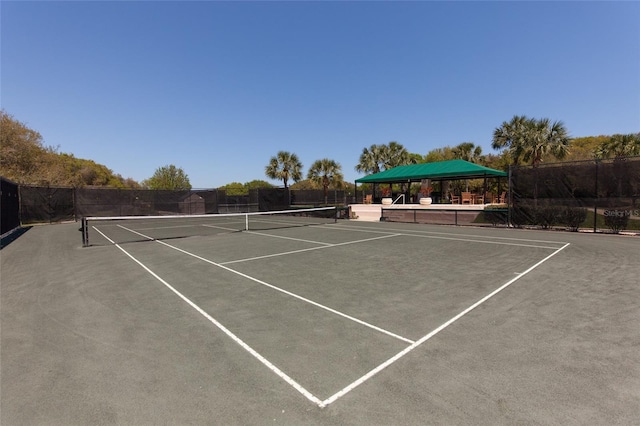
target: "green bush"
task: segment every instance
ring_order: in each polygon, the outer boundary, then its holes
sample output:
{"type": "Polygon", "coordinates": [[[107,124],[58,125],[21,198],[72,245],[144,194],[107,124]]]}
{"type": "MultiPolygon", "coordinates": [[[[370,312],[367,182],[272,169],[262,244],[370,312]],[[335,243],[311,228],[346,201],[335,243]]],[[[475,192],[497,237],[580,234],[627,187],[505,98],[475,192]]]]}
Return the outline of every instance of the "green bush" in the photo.
{"type": "Polygon", "coordinates": [[[491,223],[493,226],[497,226],[499,224],[507,224],[508,220],[508,209],[486,209],[483,211],[484,221],[491,223]]]}
{"type": "Polygon", "coordinates": [[[606,226],[610,228],[614,233],[618,233],[622,230],[626,229],[628,225],[629,221],[629,215],[627,215],[625,211],[621,210],[609,210],[605,212],[604,221],[606,226]]]}
{"type": "Polygon", "coordinates": [[[572,207],[566,206],[561,214],[560,222],[566,226],[572,231],[576,232],[580,226],[587,218],[587,213],[586,209],[578,207],[572,207]]]}
{"type": "Polygon", "coordinates": [[[534,223],[534,212],[532,207],[527,204],[522,203],[517,205],[513,206],[511,216],[512,224],[517,227],[521,227],[535,224],[534,223]]]}
{"type": "Polygon", "coordinates": [[[562,212],[561,208],[554,206],[542,206],[534,209],[534,224],[541,226],[543,229],[547,229],[559,223],[561,218],[562,212]]]}

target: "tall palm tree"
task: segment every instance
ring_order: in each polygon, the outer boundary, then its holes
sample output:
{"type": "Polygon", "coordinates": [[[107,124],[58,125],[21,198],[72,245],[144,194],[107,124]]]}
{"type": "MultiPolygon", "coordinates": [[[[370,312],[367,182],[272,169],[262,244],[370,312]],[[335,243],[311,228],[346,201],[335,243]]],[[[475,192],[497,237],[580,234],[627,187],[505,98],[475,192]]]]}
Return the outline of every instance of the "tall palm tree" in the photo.
{"type": "Polygon", "coordinates": [[[378,173],[383,170],[384,166],[383,155],[382,157],[383,151],[382,145],[373,144],[368,148],[364,148],[359,159],[359,163],[355,166],[355,170],[361,173],[378,173]]]}
{"type": "Polygon", "coordinates": [[[534,167],[538,166],[546,155],[550,154],[559,159],[563,159],[569,151],[570,138],[566,129],[561,121],[552,122],[547,118],[536,121],[530,124],[530,133],[523,154],[523,160],[531,163],[534,167]]]}
{"type": "Polygon", "coordinates": [[[414,160],[414,156],[413,158],[403,146],[397,142],[393,141],[387,145],[383,145],[381,151],[385,170],[402,165],[411,164],[414,160]]]}
{"type": "Polygon", "coordinates": [[[505,121],[500,127],[494,129],[492,147],[494,149],[499,149],[506,148],[514,164],[518,165],[523,153],[527,137],[527,128],[529,127],[531,120],[524,115],[522,116],[514,116],[509,123],[505,121]]]}
{"type": "Polygon", "coordinates": [[[296,154],[291,153],[284,151],[279,151],[277,155],[271,158],[269,164],[265,170],[266,176],[272,179],[281,180],[283,181],[285,189],[287,189],[289,178],[296,182],[302,179],[302,174],[301,169],[303,167],[296,154]]]}
{"type": "Polygon", "coordinates": [[[451,149],[455,158],[457,158],[471,162],[475,163],[479,161],[482,157],[482,147],[476,145],[472,142],[464,142],[451,149]]]}
{"type": "MultiPolygon", "coordinates": [[[[372,144],[369,148],[364,148],[360,156],[359,161],[355,168],[356,172],[372,174],[378,173],[384,169],[383,150],[383,145],[372,144]]],[[[376,189],[376,184],[374,182],[372,191],[375,195],[376,189]]]]}
{"type": "Polygon", "coordinates": [[[327,202],[329,185],[332,185],[337,188],[342,186],[344,178],[341,172],[341,168],[340,164],[327,158],[315,161],[308,172],[307,179],[322,185],[325,199],[325,205],[327,202]]]}
{"type": "Polygon", "coordinates": [[[550,154],[559,159],[564,158],[568,152],[569,145],[571,140],[565,127],[561,121],[552,122],[547,118],[538,120],[524,116],[514,116],[510,122],[504,122],[501,127],[494,129],[492,147],[495,149],[506,148],[514,164],[519,165],[520,161],[529,162],[535,167],[541,163],[544,157],[550,154]]]}

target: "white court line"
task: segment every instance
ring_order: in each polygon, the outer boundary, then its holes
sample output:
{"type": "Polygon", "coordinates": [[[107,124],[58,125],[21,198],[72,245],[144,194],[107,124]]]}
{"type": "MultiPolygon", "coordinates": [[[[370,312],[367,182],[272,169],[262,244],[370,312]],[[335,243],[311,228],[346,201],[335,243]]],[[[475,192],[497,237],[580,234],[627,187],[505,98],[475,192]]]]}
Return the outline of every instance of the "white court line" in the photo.
{"type": "MultiPolygon", "coordinates": [[[[310,251],[323,249],[346,245],[355,244],[393,237],[401,235],[399,234],[387,234],[387,235],[359,240],[330,244],[317,242],[317,244],[327,244],[323,246],[314,247],[278,253],[247,258],[224,262],[219,263],[219,265],[225,265],[269,258],[305,252],[310,251]]],[[[252,232],[249,233],[272,237],[278,237],[272,235],[252,232]]],[[[291,237],[290,239],[306,242],[312,242],[314,241],[300,240],[291,237]]]]}
{"type": "MultiPolygon", "coordinates": [[[[363,227],[356,229],[345,226],[341,228],[341,230],[352,229],[357,232],[366,232],[398,235],[410,237],[414,237],[446,240],[487,244],[511,246],[535,248],[551,249],[555,251],[558,247],[545,246],[529,244],[525,244],[497,241],[461,238],[448,236],[424,235],[422,231],[416,231],[416,233],[408,232],[405,230],[395,229],[391,229],[387,231],[373,230],[363,227]]],[[[548,241],[532,240],[524,240],[508,238],[494,237],[507,240],[522,241],[546,243],[565,244],[565,243],[548,241]]],[[[444,235],[453,235],[451,234],[441,233],[444,235]]],[[[476,237],[480,239],[484,237],[476,237]]]]}
{"type": "Polygon", "coordinates": [[[236,228],[225,228],[227,227],[206,224],[202,224],[201,226],[210,228],[219,229],[230,231],[236,231],[234,232],[240,231],[236,228]]]}
{"type": "MultiPolygon", "coordinates": [[[[551,258],[570,245],[569,243],[565,243],[562,247],[558,248],[546,257],[473,304],[432,331],[418,340],[413,342],[406,348],[383,363],[379,365],[361,377],[323,401],[321,401],[280,370],[273,366],[273,371],[290,384],[311,401],[321,408],[323,408],[334,402],[359,386],[410,352],[436,335],[474,309],[481,305],[494,296],[551,258]]],[[[220,267],[227,270],[267,286],[295,297],[299,296],[273,286],[267,283],[263,283],[256,279],[205,259],[163,242],[155,240],[160,243],[166,246],[220,267]]],[[[251,353],[255,353],[256,358],[264,360],[265,365],[272,365],[269,361],[265,359],[243,342],[236,337],[237,341],[251,353]]],[[[149,237],[132,230],[129,230],[151,240],[154,240],[149,237]]],[[[117,247],[131,257],[131,256],[118,245],[114,243],[117,247]]],[[[159,279],[153,272],[148,271],[159,279]]],[[[236,336],[228,332],[230,336],[236,336]]],[[[310,302],[315,305],[315,302],[309,301],[310,302]]],[[[209,315],[204,312],[203,315],[209,315]]],[[[110,242],[110,239],[105,236],[110,242]]],[[[140,264],[146,269],[149,269],[140,264]]]]}
{"type": "MultiPolygon", "coordinates": [[[[442,232],[415,230],[400,229],[394,228],[389,228],[388,231],[395,232],[400,232],[407,235],[424,234],[428,234],[443,235],[447,236],[456,235],[463,237],[480,238],[488,238],[500,240],[506,240],[528,242],[562,244],[562,245],[567,244],[567,242],[561,241],[540,240],[534,239],[526,239],[509,237],[489,236],[482,236],[471,234],[455,234],[442,232]]],[[[370,232],[381,233],[386,231],[377,230],[365,226],[349,225],[337,223],[333,226],[343,229],[353,229],[359,232],[370,232]]]]}
{"type": "Polygon", "coordinates": [[[325,407],[332,403],[369,379],[401,358],[461,318],[465,315],[485,302],[551,258],[567,247],[569,243],[566,244],[512,279],[450,319],[397,354],[347,386],[330,397],[324,400],[321,407],[325,407]]]}
{"type": "Polygon", "coordinates": [[[346,314],[324,305],[278,287],[256,278],[230,268],[224,265],[220,264],[164,242],[156,240],[157,243],[164,245],[170,248],[210,264],[226,270],[237,275],[292,297],[347,319],[402,341],[409,343],[413,343],[413,340],[401,336],[346,314]]]}
{"type": "Polygon", "coordinates": [[[300,242],[305,242],[315,244],[330,246],[333,244],[329,243],[328,243],[310,240],[296,238],[284,236],[268,234],[254,231],[246,231],[246,233],[277,238],[297,241],[300,242]]]}
{"type": "MultiPolygon", "coordinates": [[[[254,282],[272,289],[302,301],[347,319],[364,326],[402,341],[409,343],[413,343],[414,341],[386,330],[344,313],[286,290],[233,269],[177,247],[169,244],[163,241],[157,240],[133,230],[123,227],[124,229],[148,239],[154,241],[167,247],[215,266],[254,282]]],[[[314,249],[322,248],[321,246],[314,249]]]]}
{"type": "Polygon", "coordinates": [[[283,380],[294,388],[312,402],[320,407],[324,407],[323,402],[318,398],[312,394],[284,372],[270,362],[255,350],[238,337],[228,329],[193,302],[156,274],[141,262],[104,234],[94,226],[94,229],[102,235],[130,258],[184,301],[206,318],[228,336],[235,342],[252,355],[283,380]]]}

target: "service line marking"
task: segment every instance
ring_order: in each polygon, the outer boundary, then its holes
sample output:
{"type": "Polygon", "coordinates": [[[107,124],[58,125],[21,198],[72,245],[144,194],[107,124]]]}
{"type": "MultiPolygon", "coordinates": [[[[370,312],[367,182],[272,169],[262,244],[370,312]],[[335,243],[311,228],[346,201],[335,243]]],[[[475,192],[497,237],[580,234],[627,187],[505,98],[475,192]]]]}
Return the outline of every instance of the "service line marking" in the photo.
{"type": "MultiPolygon", "coordinates": [[[[220,265],[225,265],[269,258],[293,254],[335,247],[372,241],[382,239],[399,236],[401,234],[387,234],[387,235],[359,240],[345,242],[332,244],[328,243],[314,242],[317,244],[325,244],[322,246],[315,247],[265,255],[218,263],[220,265]]],[[[253,232],[248,233],[271,237],[282,238],[274,235],[253,232]]],[[[315,243],[312,241],[286,237],[289,239],[305,242],[315,243]]]]}

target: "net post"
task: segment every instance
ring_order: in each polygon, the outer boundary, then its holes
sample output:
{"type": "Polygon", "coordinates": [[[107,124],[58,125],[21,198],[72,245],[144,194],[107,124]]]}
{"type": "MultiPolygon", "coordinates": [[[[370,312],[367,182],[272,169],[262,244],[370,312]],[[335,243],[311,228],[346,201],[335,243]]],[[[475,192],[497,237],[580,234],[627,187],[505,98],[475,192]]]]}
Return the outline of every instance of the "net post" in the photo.
{"type": "Polygon", "coordinates": [[[89,245],[88,238],[88,226],[86,217],[82,217],[81,224],[83,247],[87,247],[89,245]]]}

